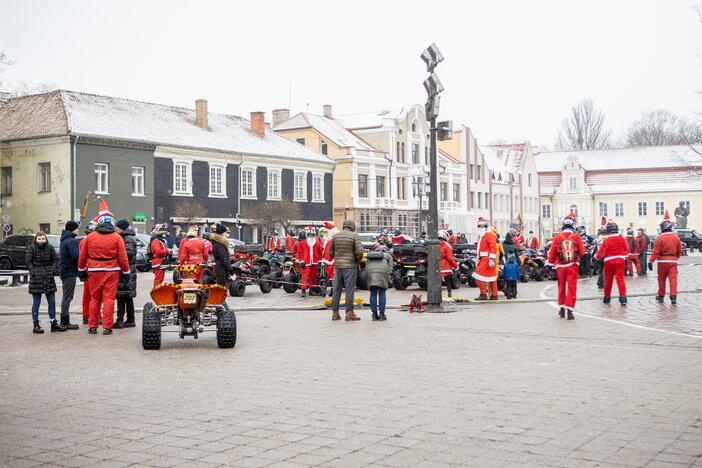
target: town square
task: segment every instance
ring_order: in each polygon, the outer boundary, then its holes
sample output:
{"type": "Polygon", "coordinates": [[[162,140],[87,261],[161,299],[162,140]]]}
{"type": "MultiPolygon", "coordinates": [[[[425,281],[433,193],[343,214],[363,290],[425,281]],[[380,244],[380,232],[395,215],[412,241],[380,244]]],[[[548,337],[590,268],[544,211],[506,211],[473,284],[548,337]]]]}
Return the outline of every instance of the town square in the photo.
{"type": "Polygon", "coordinates": [[[15,467],[702,467],[702,217],[702,98],[702,3],[690,0],[597,0],[581,4],[549,0],[428,4],[420,2],[221,2],[0,0],[0,106],[0,466],[15,467]]]}

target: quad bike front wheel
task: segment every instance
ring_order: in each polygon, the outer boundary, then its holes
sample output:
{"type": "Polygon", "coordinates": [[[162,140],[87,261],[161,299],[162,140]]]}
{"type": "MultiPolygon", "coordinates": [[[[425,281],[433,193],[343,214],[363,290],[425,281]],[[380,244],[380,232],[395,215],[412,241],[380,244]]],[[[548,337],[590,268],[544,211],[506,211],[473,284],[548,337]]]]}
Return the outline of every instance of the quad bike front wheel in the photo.
{"type": "Polygon", "coordinates": [[[298,288],[299,279],[296,275],[290,274],[285,275],[283,279],[283,283],[282,287],[286,293],[295,293],[298,288]]]}
{"type": "Polygon", "coordinates": [[[271,291],[273,287],[273,281],[270,275],[266,274],[261,276],[259,280],[259,287],[262,293],[266,294],[271,292],[271,291]]]}
{"type": "Polygon", "coordinates": [[[229,282],[229,294],[234,297],[241,297],[245,295],[246,285],[244,281],[240,279],[236,279],[229,282]]]}
{"type": "Polygon", "coordinates": [[[404,290],[409,286],[409,282],[404,279],[400,271],[395,271],[392,275],[392,283],[394,288],[398,290],[404,290]]]}
{"type": "Polygon", "coordinates": [[[143,308],[143,314],[142,318],[143,322],[142,327],[142,345],[145,350],[155,350],[160,349],[161,343],[161,323],[160,314],[152,302],[147,302],[143,308]]]}
{"type": "Polygon", "coordinates": [[[222,305],[222,309],[218,312],[217,319],[217,343],[219,348],[232,348],[235,346],[237,337],[237,325],[235,312],[229,309],[229,308],[225,301],[222,305]]]}

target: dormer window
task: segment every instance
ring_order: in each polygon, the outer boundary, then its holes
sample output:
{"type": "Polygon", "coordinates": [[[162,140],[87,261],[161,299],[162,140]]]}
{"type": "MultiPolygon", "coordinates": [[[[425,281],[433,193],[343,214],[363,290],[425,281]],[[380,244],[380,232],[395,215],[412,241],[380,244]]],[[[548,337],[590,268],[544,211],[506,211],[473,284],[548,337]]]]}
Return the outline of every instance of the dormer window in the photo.
{"type": "Polygon", "coordinates": [[[573,190],[577,189],[577,178],[573,177],[570,177],[569,180],[569,187],[572,191],[573,190]]]}

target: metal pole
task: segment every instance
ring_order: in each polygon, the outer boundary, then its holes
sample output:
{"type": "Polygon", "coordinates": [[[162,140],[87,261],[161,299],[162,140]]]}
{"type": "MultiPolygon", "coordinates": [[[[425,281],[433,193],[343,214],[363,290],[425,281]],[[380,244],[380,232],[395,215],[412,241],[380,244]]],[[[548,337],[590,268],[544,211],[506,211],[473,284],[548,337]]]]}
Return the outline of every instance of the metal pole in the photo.
{"type": "Polygon", "coordinates": [[[440,305],[442,301],[441,290],[440,261],[440,252],[438,236],[438,174],[437,169],[436,118],[430,119],[430,182],[429,205],[428,234],[428,239],[427,243],[428,247],[427,296],[427,303],[436,305],[440,305]]]}

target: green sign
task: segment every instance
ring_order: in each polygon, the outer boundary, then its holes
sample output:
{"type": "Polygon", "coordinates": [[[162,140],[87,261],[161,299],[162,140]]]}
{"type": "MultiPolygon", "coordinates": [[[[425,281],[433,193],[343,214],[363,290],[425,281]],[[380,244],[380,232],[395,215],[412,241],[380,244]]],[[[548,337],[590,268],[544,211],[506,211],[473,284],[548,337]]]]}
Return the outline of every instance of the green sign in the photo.
{"type": "Polygon", "coordinates": [[[142,223],[146,221],[146,216],[144,213],[140,212],[136,212],[133,216],[133,222],[138,222],[142,223]]]}

